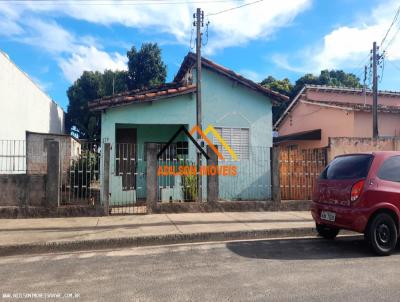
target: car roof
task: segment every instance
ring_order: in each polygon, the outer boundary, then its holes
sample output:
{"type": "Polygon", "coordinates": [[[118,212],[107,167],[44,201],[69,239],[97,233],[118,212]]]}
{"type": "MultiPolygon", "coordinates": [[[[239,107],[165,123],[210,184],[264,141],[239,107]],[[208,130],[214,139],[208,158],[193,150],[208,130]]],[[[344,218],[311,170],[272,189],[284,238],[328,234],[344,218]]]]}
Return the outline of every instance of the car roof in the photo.
{"type": "Polygon", "coordinates": [[[365,152],[349,153],[336,156],[337,157],[349,156],[354,155],[365,155],[382,156],[399,155],[400,155],[400,151],[368,151],[370,152],[365,152]]]}

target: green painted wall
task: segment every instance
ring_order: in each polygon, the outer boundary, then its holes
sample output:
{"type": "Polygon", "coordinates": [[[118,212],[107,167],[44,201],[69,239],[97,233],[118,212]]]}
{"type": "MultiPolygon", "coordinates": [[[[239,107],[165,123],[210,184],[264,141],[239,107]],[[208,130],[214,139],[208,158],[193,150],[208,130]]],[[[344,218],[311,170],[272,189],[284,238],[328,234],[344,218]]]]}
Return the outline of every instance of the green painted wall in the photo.
{"type": "MultiPolygon", "coordinates": [[[[250,159],[237,162],[227,162],[219,164],[234,164],[238,166],[239,172],[237,177],[220,177],[220,198],[225,199],[265,199],[270,197],[270,176],[269,149],[272,145],[272,105],[270,100],[265,96],[232,81],[207,69],[203,69],[203,102],[202,106],[203,114],[203,129],[210,123],[215,127],[232,127],[249,128],[250,140],[250,159]]],[[[195,125],[196,118],[195,113],[195,93],[157,101],[150,103],[134,104],[117,108],[112,108],[102,113],[102,141],[115,145],[115,127],[132,127],[137,128],[137,141],[139,148],[146,142],[166,142],[180,125],[186,125],[189,129],[195,125]]],[[[145,197],[145,185],[144,178],[138,178],[138,192],[121,192],[121,177],[111,176],[111,183],[112,201],[123,201],[136,198],[145,197]]],[[[189,155],[194,159],[195,153],[193,144],[189,144],[189,155]]],[[[111,170],[115,169],[115,161],[114,154],[112,151],[111,170]]],[[[144,166],[139,166],[138,170],[145,169],[144,166]]]]}

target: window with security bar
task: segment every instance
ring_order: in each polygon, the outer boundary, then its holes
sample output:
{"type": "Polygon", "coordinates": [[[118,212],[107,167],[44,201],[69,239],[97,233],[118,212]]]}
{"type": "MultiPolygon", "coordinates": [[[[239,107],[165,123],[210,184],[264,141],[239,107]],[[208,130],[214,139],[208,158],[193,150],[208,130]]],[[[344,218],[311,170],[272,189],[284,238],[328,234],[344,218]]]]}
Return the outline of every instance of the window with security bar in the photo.
{"type": "MultiPolygon", "coordinates": [[[[218,133],[236,154],[239,160],[249,159],[249,128],[236,128],[218,127],[214,127],[218,133]]],[[[218,148],[221,152],[225,159],[229,159],[232,157],[227,150],[223,147],[216,137],[213,137],[213,143],[218,146],[218,148]]]]}

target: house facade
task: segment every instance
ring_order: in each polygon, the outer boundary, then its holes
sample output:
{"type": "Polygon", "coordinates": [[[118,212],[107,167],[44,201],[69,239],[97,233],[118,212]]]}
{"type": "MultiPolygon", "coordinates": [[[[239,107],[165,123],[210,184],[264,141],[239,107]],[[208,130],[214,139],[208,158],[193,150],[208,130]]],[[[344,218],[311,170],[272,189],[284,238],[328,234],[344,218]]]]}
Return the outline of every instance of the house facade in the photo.
{"type": "Polygon", "coordinates": [[[0,51],[0,140],[25,140],[26,131],[45,133],[64,134],[64,110],[58,105],[24,72],[17,67],[10,59],[6,53],[0,51]]]}
{"type": "MultiPolygon", "coordinates": [[[[101,137],[103,142],[110,143],[113,149],[110,162],[112,174],[110,178],[111,203],[126,198],[134,200],[145,198],[146,186],[144,176],[146,143],[166,144],[182,125],[189,130],[196,126],[196,117],[195,54],[189,53],[185,58],[173,82],[151,90],[124,93],[94,101],[89,106],[90,110],[101,111],[102,129],[101,137]],[[130,157],[135,163],[131,170],[134,175],[129,179],[121,172],[119,159],[130,157]]],[[[263,162],[258,162],[259,169],[257,173],[240,173],[240,166],[237,176],[220,178],[220,199],[249,199],[251,193],[258,199],[268,199],[270,195],[270,176],[269,149],[272,145],[272,103],[287,99],[286,97],[263,87],[213,62],[202,58],[202,126],[204,131],[210,124],[239,157],[235,164],[244,166],[257,165],[252,161],[257,152],[262,153],[263,162]]],[[[176,176],[173,180],[159,177],[159,194],[162,201],[182,199],[179,187],[179,180],[176,176]]],[[[185,135],[181,134],[175,139],[175,156],[183,156],[193,163],[196,157],[195,145],[190,143],[185,135]]],[[[224,147],[220,144],[219,148],[227,161],[233,161],[224,147]]],[[[209,132],[209,140],[218,145],[218,140],[209,132]]],[[[168,154],[163,158],[168,162],[168,154]]]]}
{"type": "MultiPolygon", "coordinates": [[[[285,146],[296,146],[302,149],[320,148],[328,146],[330,138],[346,137],[361,138],[368,138],[372,137],[372,92],[369,90],[351,88],[320,86],[314,85],[306,85],[293,100],[289,106],[274,126],[274,130],[278,132],[278,137],[274,138],[275,143],[285,146]]],[[[378,96],[378,125],[380,137],[396,137],[400,135],[400,92],[379,91],[378,96]]]]}

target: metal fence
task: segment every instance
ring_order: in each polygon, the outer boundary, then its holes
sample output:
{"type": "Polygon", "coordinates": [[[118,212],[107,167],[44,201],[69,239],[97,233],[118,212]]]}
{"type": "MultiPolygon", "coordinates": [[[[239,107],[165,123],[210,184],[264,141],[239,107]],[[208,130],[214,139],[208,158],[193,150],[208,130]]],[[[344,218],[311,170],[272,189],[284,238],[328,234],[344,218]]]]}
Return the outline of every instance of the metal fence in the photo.
{"type": "Polygon", "coordinates": [[[227,160],[218,162],[219,166],[234,166],[236,170],[236,176],[228,175],[229,176],[220,175],[219,180],[219,199],[228,201],[241,200],[267,200],[271,198],[271,160],[270,156],[272,148],[260,146],[250,146],[246,148],[246,152],[238,152],[238,160],[234,160],[227,156],[227,160]]]}
{"type": "MultiPolygon", "coordinates": [[[[207,198],[207,180],[206,175],[200,175],[197,165],[196,153],[189,154],[189,149],[187,145],[172,144],[161,154],[158,160],[158,202],[191,202],[198,201],[198,196],[201,189],[201,200],[205,201],[207,198]],[[196,180],[199,176],[201,179],[200,183],[196,180]]],[[[206,159],[202,157],[200,163],[201,166],[206,164],[206,159]]],[[[158,147],[158,152],[160,152],[163,146],[161,143],[158,147]]]]}
{"type": "Polygon", "coordinates": [[[26,147],[25,140],[0,140],[0,174],[5,174],[26,173],[26,147]]]}
{"type": "Polygon", "coordinates": [[[60,159],[60,205],[89,205],[94,206],[100,204],[100,175],[101,153],[101,146],[95,142],[85,142],[81,143],[78,150],[72,150],[75,153],[71,154],[71,147],[67,142],[64,142],[59,145],[60,159]]]}
{"type": "MultiPolygon", "coordinates": [[[[93,206],[100,205],[103,201],[101,197],[104,177],[102,166],[104,161],[103,156],[103,146],[97,142],[88,142],[59,138],[59,206],[78,205],[88,205],[93,206]]],[[[109,192],[109,208],[110,214],[133,214],[146,213],[146,194],[147,144],[135,144],[120,143],[111,145],[110,159],[109,192]]],[[[219,161],[218,166],[223,169],[218,172],[219,178],[219,200],[267,200],[271,198],[271,169],[270,158],[271,148],[251,146],[242,152],[237,150],[239,160],[233,160],[227,153],[224,161],[219,161]],[[235,175],[224,175],[223,166],[228,167],[235,167],[235,175]]],[[[157,190],[158,202],[168,203],[173,202],[188,202],[197,201],[200,191],[203,201],[207,201],[207,175],[199,173],[196,164],[196,148],[190,149],[188,144],[177,143],[169,146],[160,156],[158,160],[158,186],[153,189],[157,190]],[[197,177],[201,177],[200,188],[197,181],[197,177]]],[[[0,174],[47,174],[47,145],[52,139],[44,138],[40,140],[0,140],[0,174]]],[[[201,166],[207,165],[206,159],[202,156],[201,166]]],[[[158,152],[165,146],[159,143],[158,152]]]]}

